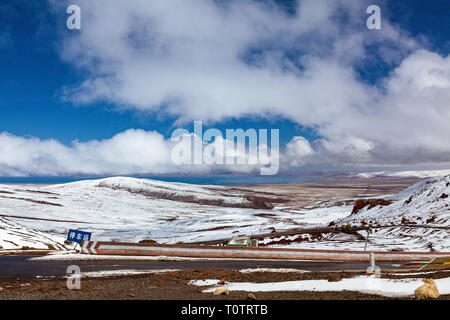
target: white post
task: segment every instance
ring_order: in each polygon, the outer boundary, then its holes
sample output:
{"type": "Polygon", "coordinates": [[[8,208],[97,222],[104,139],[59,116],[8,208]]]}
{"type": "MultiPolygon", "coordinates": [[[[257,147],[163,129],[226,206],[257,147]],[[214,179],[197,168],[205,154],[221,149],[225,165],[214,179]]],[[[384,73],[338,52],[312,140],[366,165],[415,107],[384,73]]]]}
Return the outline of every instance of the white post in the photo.
{"type": "Polygon", "coordinates": [[[375,258],[374,253],[370,253],[370,263],[372,267],[375,267],[375,258]]]}

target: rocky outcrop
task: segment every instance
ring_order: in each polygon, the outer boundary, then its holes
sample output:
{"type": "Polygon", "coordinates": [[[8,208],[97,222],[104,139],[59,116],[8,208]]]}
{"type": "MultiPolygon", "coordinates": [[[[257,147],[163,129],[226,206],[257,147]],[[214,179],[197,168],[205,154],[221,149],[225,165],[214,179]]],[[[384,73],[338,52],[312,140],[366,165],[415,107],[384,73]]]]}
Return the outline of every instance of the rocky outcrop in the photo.
{"type": "Polygon", "coordinates": [[[379,199],[360,199],[362,200],[357,200],[355,203],[351,215],[356,214],[364,208],[368,206],[368,210],[378,206],[386,206],[390,205],[394,201],[389,200],[379,199]]]}

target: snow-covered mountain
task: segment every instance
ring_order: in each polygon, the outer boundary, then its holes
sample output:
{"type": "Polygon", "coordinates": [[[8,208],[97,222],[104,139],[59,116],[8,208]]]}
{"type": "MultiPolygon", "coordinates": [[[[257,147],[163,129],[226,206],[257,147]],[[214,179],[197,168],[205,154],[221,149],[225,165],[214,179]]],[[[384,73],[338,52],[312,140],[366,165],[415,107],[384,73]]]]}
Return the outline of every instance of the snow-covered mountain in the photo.
{"type": "MultiPolygon", "coordinates": [[[[450,176],[422,181],[393,196],[371,206],[365,206],[355,211],[353,205],[358,199],[335,202],[331,199],[326,206],[320,204],[306,208],[290,207],[288,200],[281,194],[251,191],[234,187],[204,186],[120,177],[46,186],[26,185],[0,185],[0,245],[5,249],[17,249],[23,246],[34,248],[55,247],[62,246],[69,228],[92,232],[94,240],[135,242],[146,239],[152,239],[161,243],[194,242],[228,238],[237,235],[269,234],[273,229],[280,231],[297,228],[334,225],[371,226],[377,232],[370,234],[369,249],[433,250],[450,251],[449,229],[450,225],[450,176]]],[[[364,230],[357,234],[348,234],[337,232],[329,232],[318,236],[308,234],[267,238],[263,243],[295,247],[362,250],[366,244],[364,230]]]]}
{"type": "Polygon", "coordinates": [[[355,199],[344,201],[344,203],[353,203],[353,206],[342,206],[342,201],[334,202],[335,206],[330,206],[330,201],[325,201],[326,207],[321,208],[319,203],[307,212],[303,212],[302,217],[308,217],[308,221],[316,221],[316,226],[324,227],[328,226],[341,231],[343,226],[350,226],[349,232],[335,231],[293,235],[267,238],[262,242],[271,246],[284,246],[301,248],[363,250],[391,250],[414,251],[450,251],[450,188],[450,175],[421,181],[393,196],[386,197],[382,199],[355,199]],[[357,230],[358,227],[371,227],[371,231],[367,242],[367,230],[357,230]],[[325,222],[336,213],[340,213],[340,217],[335,217],[331,223],[325,222]]]}
{"type": "Polygon", "coordinates": [[[413,224],[424,224],[444,226],[450,226],[450,175],[445,177],[426,179],[415,184],[394,196],[387,198],[387,200],[394,200],[392,204],[368,210],[369,209],[365,208],[347,220],[352,221],[371,220],[376,221],[380,224],[401,224],[403,222],[408,221],[413,224]]]}
{"type": "Polygon", "coordinates": [[[370,209],[366,207],[356,213],[337,222],[355,225],[367,224],[374,226],[393,226],[389,228],[380,228],[378,232],[372,236],[379,243],[388,245],[390,242],[396,246],[401,247],[411,247],[424,250],[450,251],[450,175],[442,177],[433,178],[422,181],[415,184],[396,195],[387,199],[394,202],[386,206],[380,206],[370,209]]]}
{"type": "Polygon", "coordinates": [[[165,182],[143,179],[116,177],[106,179],[82,181],[65,184],[43,186],[11,185],[0,185],[0,216],[35,230],[55,235],[63,242],[69,228],[84,230],[93,232],[93,237],[97,240],[139,241],[145,239],[155,239],[161,242],[172,243],[180,241],[199,241],[231,236],[238,233],[247,234],[258,232],[268,232],[270,227],[284,228],[288,213],[281,213],[274,218],[271,217],[273,204],[280,202],[280,198],[272,194],[251,192],[230,187],[212,186],[201,186],[179,183],[165,182]]]}

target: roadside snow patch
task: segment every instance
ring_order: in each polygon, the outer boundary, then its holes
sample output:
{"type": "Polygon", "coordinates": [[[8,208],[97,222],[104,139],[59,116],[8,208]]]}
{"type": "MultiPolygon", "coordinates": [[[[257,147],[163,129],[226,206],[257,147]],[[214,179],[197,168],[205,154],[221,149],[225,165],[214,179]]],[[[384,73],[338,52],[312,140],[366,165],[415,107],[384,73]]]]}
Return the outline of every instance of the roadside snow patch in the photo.
{"type": "MultiPolygon", "coordinates": [[[[286,291],[313,291],[317,292],[330,291],[358,291],[363,293],[380,295],[388,297],[409,297],[414,296],[414,292],[419,286],[423,285],[423,279],[383,279],[372,277],[362,276],[348,279],[344,279],[338,282],[329,282],[326,280],[309,280],[263,283],[248,283],[242,282],[228,283],[220,286],[232,291],[263,292],[286,291]]],[[[434,280],[441,295],[450,294],[450,278],[434,280]]],[[[213,286],[202,291],[205,292],[214,292],[218,280],[209,280],[197,280],[189,282],[189,284],[199,286],[213,286]]]]}

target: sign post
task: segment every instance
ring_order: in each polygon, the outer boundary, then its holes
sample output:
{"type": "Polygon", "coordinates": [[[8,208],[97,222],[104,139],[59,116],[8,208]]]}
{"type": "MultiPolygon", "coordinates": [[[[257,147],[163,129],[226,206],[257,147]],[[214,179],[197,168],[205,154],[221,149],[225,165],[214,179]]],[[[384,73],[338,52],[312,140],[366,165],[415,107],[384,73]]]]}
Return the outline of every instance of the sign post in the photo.
{"type": "Polygon", "coordinates": [[[75,250],[76,246],[82,242],[85,241],[90,241],[92,233],[79,230],[69,229],[67,237],[67,241],[74,242],[76,242],[76,244],[73,250],[75,250]]]}

